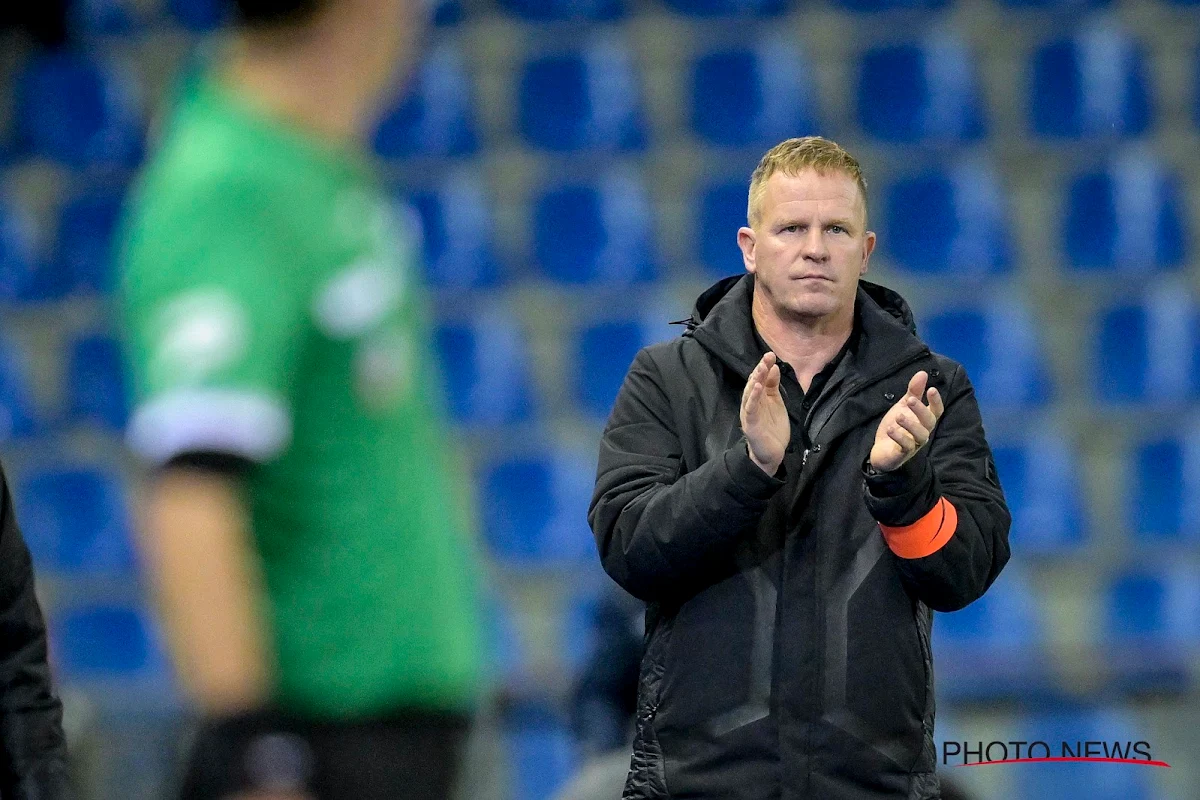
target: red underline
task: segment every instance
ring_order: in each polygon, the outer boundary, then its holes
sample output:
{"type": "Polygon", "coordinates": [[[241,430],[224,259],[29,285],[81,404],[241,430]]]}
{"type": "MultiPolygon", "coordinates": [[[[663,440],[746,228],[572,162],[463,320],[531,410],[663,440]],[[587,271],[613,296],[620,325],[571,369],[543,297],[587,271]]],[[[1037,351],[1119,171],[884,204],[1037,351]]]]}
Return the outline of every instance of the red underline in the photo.
{"type": "Polygon", "coordinates": [[[1136,765],[1162,767],[1171,767],[1168,763],[1161,761],[1155,761],[1140,759],[1093,757],[1044,757],[1042,758],[1026,758],[966,763],[962,763],[955,766],[975,766],[1001,764],[1052,762],[1077,762],[1110,763],[1132,764],[1136,765]]]}

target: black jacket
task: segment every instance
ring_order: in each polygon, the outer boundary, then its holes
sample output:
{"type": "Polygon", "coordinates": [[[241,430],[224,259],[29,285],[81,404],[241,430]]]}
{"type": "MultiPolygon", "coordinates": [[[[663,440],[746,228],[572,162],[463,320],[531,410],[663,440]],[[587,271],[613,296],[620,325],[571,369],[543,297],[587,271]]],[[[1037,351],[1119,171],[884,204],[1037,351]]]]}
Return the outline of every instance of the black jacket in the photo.
{"type": "Polygon", "coordinates": [[[61,723],[62,707],[53,690],[47,660],[47,638],[42,614],[34,589],[34,576],[30,554],[18,526],[6,480],[0,471],[0,650],[0,800],[63,800],[69,796],[65,740],[61,723]]]}
{"type": "Polygon", "coordinates": [[[959,364],[931,352],[917,337],[906,302],[890,290],[861,281],[856,303],[856,336],[810,408],[797,402],[802,390],[787,369],[782,386],[792,423],[792,441],[779,478],[767,475],[750,460],[739,422],[740,399],[749,374],[763,353],[751,321],[752,277],[723,279],[701,296],[682,338],[641,350],[630,369],[601,441],[597,483],[588,515],[605,569],[622,587],[648,603],[635,744],[624,800],[798,800],[920,799],[939,797],[933,740],[934,699],[930,641],[932,610],[957,610],[981,596],[1007,562],[1009,517],[970,383],[959,364]],[[879,423],[918,370],[927,370],[947,405],[930,444],[896,472],[867,479],[862,470],[879,423]],[[953,535],[935,553],[903,559],[891,551],[879,525],[907,526],[944,511],[943,494],[958,513],[953,535]]]}

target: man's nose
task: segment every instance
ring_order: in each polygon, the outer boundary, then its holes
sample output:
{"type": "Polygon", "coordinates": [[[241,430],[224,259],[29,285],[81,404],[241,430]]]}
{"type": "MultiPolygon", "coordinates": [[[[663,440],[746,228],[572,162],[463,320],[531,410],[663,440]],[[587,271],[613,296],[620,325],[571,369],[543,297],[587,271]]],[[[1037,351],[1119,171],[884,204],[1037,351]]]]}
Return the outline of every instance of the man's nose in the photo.
{"type": "Polygon", "coordinates": [[[820,262],[827,260],[829,256],[822,230],[818,227],[810,228],[803,240],[802,250],[802,254],[805,259],[820,262]]]}

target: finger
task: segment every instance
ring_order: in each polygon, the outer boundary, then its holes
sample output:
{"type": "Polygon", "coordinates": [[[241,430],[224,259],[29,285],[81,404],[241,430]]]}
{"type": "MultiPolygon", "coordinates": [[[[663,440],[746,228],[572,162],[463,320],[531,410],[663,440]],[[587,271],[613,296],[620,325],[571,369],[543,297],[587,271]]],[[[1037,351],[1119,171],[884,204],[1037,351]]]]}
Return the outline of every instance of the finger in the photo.
{"type": "Polygon", "coordinates": [[[937,422],[937,418],[932,410],[923,403],[917,397],[906,396],[905,401],[906,407],[915,417],[926,430],[932,431],[937,422]]]}
{"type": "Polygon", "coordinates": [[[919,448],[929,441],[930,430],[924,426],[910,413],[901,413],[897,418],[897,424],[910,434],[919,448]]]}
{"type": "Polygon", "coordinates": [[[763,382],[766,390],[773,393],[777,392],[781,378],[781,372],[779,366],[776,364],[770,367],[763,382]]]}
{"type": "Polygon", "coordinates": [[[763,392],[763,383],[755,381],[751,387],[744,406],[748,419],[756,414],[761,396],[763,392]]]}
{"type": "Polygon", "coordinates": [[[923,396],[928,377],[927,373],[923,370],[917,372],[910,380],[907,391],[907,395],[919,399],[923,396]]]}
{"type": "Polygon", "coordinates": [[[944,403],[937,389],[932,387],[927,391],[927,396],[930,410],[934,416],[935,420],[939,420],[944,413],[944,403]]]}
{"type": "Polygon", "coordinates": [[[887,433],[890,439],[900,446],[905,454],[911,454],[917,449],[917,445],[911,434],[899,426],[890,426],[887,433]]]}
{"type": "Polygon", "coordinates": [[[747,402],[754,385],[760,380],[761,362],[752,371],[749,376],[744,389],[742,401],[743,407],[747,402]]]}

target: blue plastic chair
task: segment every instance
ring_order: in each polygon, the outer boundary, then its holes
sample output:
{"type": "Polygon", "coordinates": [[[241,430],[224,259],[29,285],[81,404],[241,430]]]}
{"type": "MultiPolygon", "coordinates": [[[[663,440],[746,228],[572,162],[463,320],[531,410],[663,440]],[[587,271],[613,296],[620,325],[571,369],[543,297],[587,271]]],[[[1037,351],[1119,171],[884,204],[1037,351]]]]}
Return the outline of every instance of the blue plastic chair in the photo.
{"type": "Polygon", "coordinates": [[[1037,49],[1032,63],[1029,103],[1032,131],[1039,136],[1062,139],[1109,139],[1142,134],[1151,126],[1153,114],[1145,57],[1140,46],[1117,24],[1106,21],[1081,30],[1074,38],[1050,42],[1037,49]]]}
{"type": "Polygon", "coordinates": [[[638,79],[629,50],[618,38],[599,37],[581,51],[562,55],[549,55],[532,60],[523,67],[518,94],[519,133],[530,146],[553,152],[629,152],[644,149],[646,141],[646,127],[638,79]]]}
{"type": "Polygon", "coordinates": [[[560,453],[549,457],[502,460],[486,466],[482,472],[480,498],[485,539],[495,557],[514,565],[578,567],[598,562],[598,555],[586,517],[595,478],[593,458],[575,457],[570,454],[560,453]]]}
{"type": "Polygon", "coordinates": [[[8,442],[29,437],[40,432],[43,426],[42,421],[34,404],[25,352],[8,342],[0,342],[0,442],[8,442]]]}
{"type": "Polygon", "coordinates": [[[654,343],[676,337],[681,332],[660,320],[621,319],[600,322],[586,327],[580,332],[574,356],[574,393],[582,412],[601,421],[607,418],[631,364],[640,349],[654,343]]]}
{"type": "Polygon", "coordinates": [[[561,715],[542,704],[534,701],[525,701],[506,711],[505,717],[505,735],[511,772],[511,786],[508,796],[516,800],[550,800],[566,783],[577,768],[579,759],[573,738],[561,715]]]}
{"type": "Polygon", "coordinates": [[[1010,540],[1013,551],[1029,555],[1065,555],[1077,552],[1085,543],[1086,528],[1076,454],[1061,432],[1051,427],[1041,427],[1018,443],[1002,444],[992,447],[995,464],[1012,518],[1010,540]]]}
{"type": "Polygon", "coordinates": [[[1059,11],[1066,13],[1076,13],[1081,11],[1098,9],[1111,6],[1113,0],[1001,0],[1001,4],[1007,7],[1015,9],[1028,9],[1054,12],[1059,11]]]}
{"type": "Polygon", "coordinates": [[[527,422],[534,417],[536,406],[531,382],[530,361],[526,337],[515,320],[493,310],[468,323],[443,323],[435,331],[435,342],[442,365],[442,372],[448,386],[447,398],[452,418],[459,424],[476,427],[527,422]]]}
{"type": "Polygon", "coordinates": [[[1196,504],[1200,498],[1200,437],[1194,433],[1183,437],[1160,439],[1139,443],[1129,457],[1130,478],[1126,483],[1132,488],[1126,498],[1126,513],[1129,528],[1140,543],[1151,545],[1159,544],[1173,546],[1200,541],[1200,509],[1196,504]]]}
{"type": "Polygon", "coordinates": [[[59,215],[57,252],[58,267],[72,288],[93,293],[105,293],[113,288],[115,269],[114,235],[122,212],[123,195],[120,191],[95,190],[74,197],[63,206],[59,215]]]}
{"type": "Polygon", "coordinates": [[[1007,199],[994,171],[982,164],[966,161],[944,172],[932,170],[900,179],[886,188],[884,194],[884,222],[888,252],[900,268],[916,273],[937,275],[948,279],[1003,274],[1011,271],[1013,258],[1007,199]]]}
{"type": "Polygon", "coordinates": [[[1130,569],[1113,577],[1105,589],[1102,639],[1103,662],[1109,670],[1109,687],[1120,692],[1172,692],[1187,691],[1196,684],[1195,660],[1200,651],[1200,581],[1194,569],[1183,563],[1166,568],[1130,569]]]}
{"type": "Polygon", "coordinates": [[[666,5],[674,12],[686,16],[704,18],[733,16],[756,17],[770,17],[783,13],[789,7],[789,0],[665,0],[666,5]]]}
{"type": "Polygon", "coordinates": [[[62,52],[42,55],[32,59],[18,78],[16,85],[16,128],[20,141],[33,153],[78,169],[92,167],[131,168],[140,161],[143,151],[144,123],[138,85],[131,74],[114,66],[93,62],[78,53],[62,52]]]}
{"type": "MultiPolygon", "coordinates": [[[[1012,780],[1016,800],[1155,800],[1162,797],[1154,788],[1155,768],[1118,764],[1092,763],[1034,763],[1001,767],[1012,780]]],[[[1029,742],[1041,741],[1047,744],[1053,756],[1062,756],[1063,742],[1067,743],[1069,754],[1085,751],[1087,741],[1107,743],[1114,757],[1122,757],[1132,749],[1131,744],[1152,739],[1129,711],[1121,709],[1084,709],[1064,707],[1038,713],[1025,719],[1022,731],[1013,737],[1029,742]]],[[[1162,755],[1151,749],[1152,756],[1158,758],[1162,755]]],[[[1151,740],[1146,743],[1153,745],[1159,744],[1151,740]]],[[[1103,754],[1103,747],[1094,751],[1103,754]]],[[[1037,756],[1043,755],[1039,746],[1037,756]]]]}
{"type": "Polygon", "coordinates": [[[937,33],[920,42],[871,48],[863,55],[858,72],[857,102],[859,124],[868,135],[883,142],[902,144],[932,144],[976,141],[988,134],[973,55],[962,40],[953,34],[937,33]]]}
{"type": "Polygon", "coordinates": [[[932,349],[957,361],[965,368],[983,410],[1003,411],[1042,406],[1048,402],[1053,391],[1041,349],[1041,341],[1033,319],[1025,305],[1016,299],[996,297],[984,308],[962,308],[946,311],[929,318],[920,325],[923,337],[932,349]]]}
{"type": "Polygon", "coordinates": [[[908,10],[931,11],[945,9],[951,4],[952,0],[833,0],[836,6],[845,10],[858,13],[867,13],[908,10]]]}
{"type": "Polygon", "coordinates": [[[457,172],[435,188],[413,194],[409,199],[419,218],[422,235],[423,261],[428,281],[434,288],[455,290],[494,287],[501,281],[502,273],[495,251],[493,218],[491,202],[479,180],[468,172],[457,172]]]}
{"type": "Polygon", "coordinates": [[[574,184],[551,189],[536,199],[534,206],[534,255],[542,273],[556,282],[575,285],[624,286],[652,281],[658,273],[657,247],[654,238],[653,207],[641,179],[632,173],[614,172],[591,184],[574,184]]]}
{"type": "Polygon", "coordinates": [[[435,0],[432,5],[432,23],[438,27],[448,27],[459,24],[465,17],[466,13],[461,0],[435,0]]]}
{"type": "Polygon", "coordinates": [[[525,20],[536,22],[570,21],[575,22],[611,22],[622,18],[626,15],[625,0],[500,0],[500,4],[503,9],[525,20]]]}
{"type": "Polygon", "coordinates": [[[126,389],[124,365],[120,343],[108,336],[93,335],[81,338],[72,343],[68,359],[67,372],[68,379],[67,396],[69,413],[75,419],[99,424],[113,431],[123,431],[128,418],[129,401],[126,389]]]}
{"type": "Polygon", "coordinates": [[[1010,564],[983,596],[959,611],[934,614],[933,637],[939,702],[993,701],[1048,696],[1053,690],[1053,680],[1045,649],[1045,635],[1034,592],[1017,566],[1010,564]]]}
{"type": "Polygon", "coordinates": [[[128,36],[142,29],[145,22],[135,3],[130,0],[70,0],[67,7],[67,25],[76,34],[106,36],[128,36]]]}
{"type": "Polygon", "coordinates": [[[1148,153],[1139,150],[1128,152],[1112,162],[1107,170],[1075,176],[1068,189],[1066,219],[1062,231],[1064,248],[1072,268],[1083,271],[1141,273],[1177,268],[1187,260],[1185,220],[1189,217],[1178,179],[1148,153]]]}
{"type": "Polygon", "coordinates": [[[748,180],[723,182],[707,185],[700,190],[697,200],[695,232],[698,238],[699,262],[709,276],[718,278],[738,274],[745,270],[737,240],[737,230],[747,225],[748,180]]]}
{"type": "Polygon", "coordinates": [[[1200,316],[1195,303],[1183,287],[1172,284],[1165,284],[1150,293],[1142,302],[1124,303],[1100,311],[1092,366],[1098,403],[1115,405],[1141,404],[1152,407],[1178,407],[1200,397],[1200,316]]]}
{"type": "Polygon", "coordinates": [[[421,65],[409,91],[398,97],[396,105],[384,115],[376,129],[373,138],[375,151],[385,159],[399,159],[418,156],[455,157],[473,154],[478,147],[472,85],[461,52],[449,45],[443,45],[434,49],[421,65]]]}
{"type": "Polygon", "coordinates": [[[102,604],[74,609],[51,618],[50,629],[52,656],[56,670],[66,682],[105,681],[115,679],[160,679],[167,671],[167,660],[153,623],[141,609],[129,606],[102,604]]]}
{"type": "Polygon", "coordinates": [[[696,135],[706,143],[720,147],[749,147],[764,149],[784,139],[815,133],[817,129],[813,73],[793,39],[771,38],[751,49],[732,49],[706,53],[698,58],[691,69],[691,126],[696,135]]]}
{"type": "Polygon", "coordinates": [[[64,573],[121,573],[131,571],[135,565],[126,497],[117,477],[109,472],[81,467],[66,466],[32,473],[21,477],[14,490],[15,506],[22,529],[35,561],[41,568],[64,573]]]}
{"type": "Polygon", "coordinates": [[[202,33],[211,31],[220,27],[231,19],[233,4],[225,0],[165,0],[165,5],[168,12],[183,28],[194,33],[202,33]]]}
{"type": "Polygon", "coordinates": [[[46,281],[48,276],[35,243],[37,235],[33,218],[24,208],[5,199],[0,199],[0,296],[3,300],[20,302],[42,299],[41,295],[55,293],[54,280],[46,281]]]}

